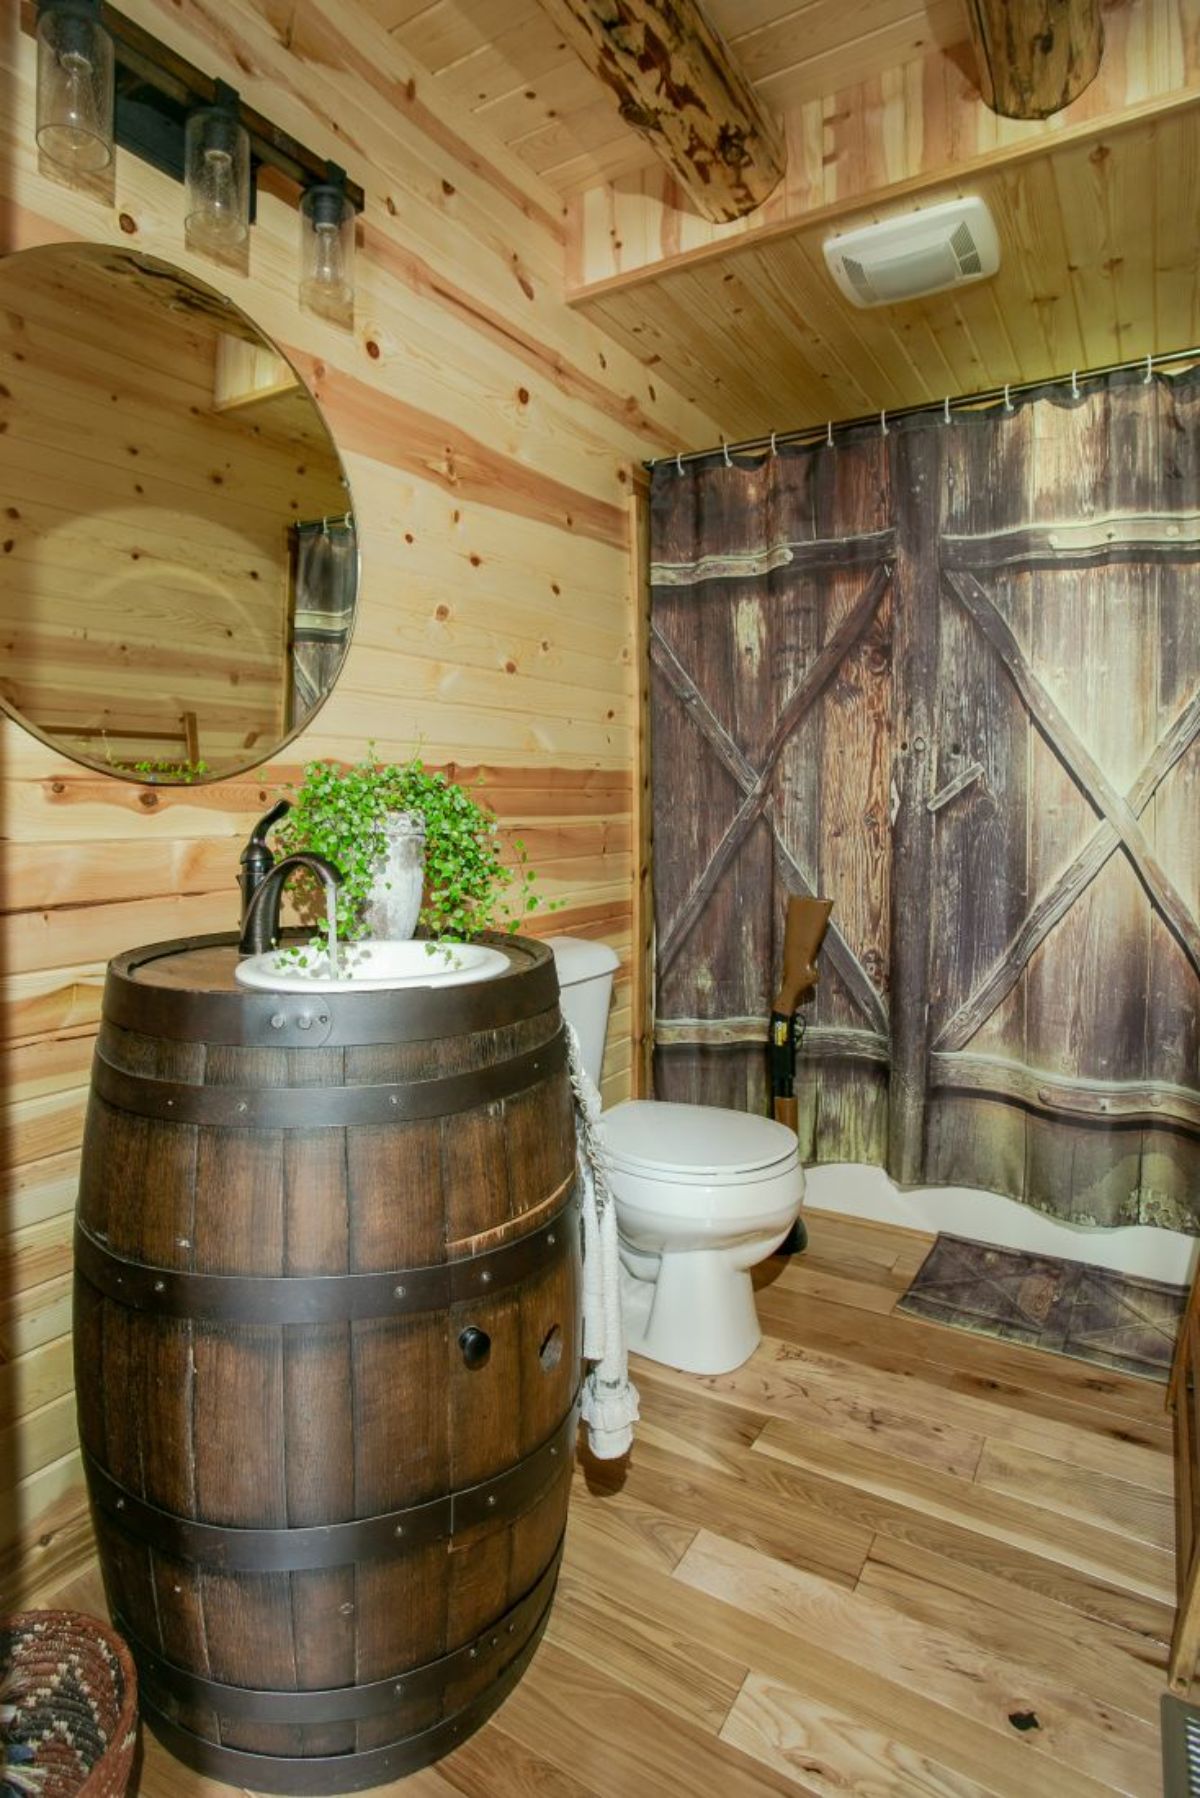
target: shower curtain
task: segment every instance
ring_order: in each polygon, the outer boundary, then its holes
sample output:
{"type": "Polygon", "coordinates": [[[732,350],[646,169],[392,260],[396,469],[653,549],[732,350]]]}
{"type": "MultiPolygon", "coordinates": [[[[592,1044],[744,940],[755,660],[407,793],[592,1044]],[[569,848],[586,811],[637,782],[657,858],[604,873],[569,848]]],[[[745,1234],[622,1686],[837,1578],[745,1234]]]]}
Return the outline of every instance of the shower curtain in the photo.
{"type": "Polygon", "coordinates": [[[357,579],[357,538],[352,517],[344,520],[318,520],[293,526],[291,683],[289,728],[297,728],[331,688],[346,648],[352,626],[357,579]]]}
{"type": "Polygon", "coordinates": [[[652,744],[656,957],[655,1090],[658,1096],[769,1110],[765,1037],[788,893],[829,895],[836,907],[796,1074],[805,1160],[881,1163],[898,1183],[980,1186],[1081,1224],[1146,1223],[1200,1233],[1200,373],[1168,378],[1127,374],[1052,387],[1011,406],[923,415],[838,434],[833,444],[655,467],[652,491],[652,744]]]}

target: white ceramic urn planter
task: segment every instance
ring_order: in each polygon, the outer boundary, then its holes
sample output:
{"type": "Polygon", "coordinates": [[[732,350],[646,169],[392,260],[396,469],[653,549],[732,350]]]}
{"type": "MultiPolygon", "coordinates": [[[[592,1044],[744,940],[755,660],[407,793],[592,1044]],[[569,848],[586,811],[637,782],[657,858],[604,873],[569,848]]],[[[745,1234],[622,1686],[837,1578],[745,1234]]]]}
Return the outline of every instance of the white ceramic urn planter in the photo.
{"type": "Polygon", "coordinates": [[[424,886],[425,820],[419,812],[395,813],[384,827],[387,847],[377,863],[375,878],[364,915],[367,934],[370,938],[398,941],[411,938],[417,926],[424,886]]]}

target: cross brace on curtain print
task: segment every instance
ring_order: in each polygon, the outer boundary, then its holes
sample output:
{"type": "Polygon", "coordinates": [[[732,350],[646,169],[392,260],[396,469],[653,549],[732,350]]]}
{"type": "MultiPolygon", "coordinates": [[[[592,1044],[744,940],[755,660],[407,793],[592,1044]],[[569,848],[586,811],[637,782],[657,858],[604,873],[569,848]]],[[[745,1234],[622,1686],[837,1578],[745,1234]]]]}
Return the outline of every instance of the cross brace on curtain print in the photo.
{"type": "Polygon", "coordinates": [[[1101,822],[1098,829],[1033,907],[1015,936],[975,989],[943,1027],[932,1046],[936,1056],[962,1050],[1016,984],[1034,952],[1085,891],[1118,848],[1123,849],[1152,904],[1200,977],[1200,925],[1156,856],[1138,821],[1150,802],[1200,732],[1200,688],[1191,697],[1172,722],[1126,794],[1118,793],[1034,672],[1008,624],[978,579],[971,572],[943,570],[943,581],[994,650],[1036,728],[1101,822]]]}
{"type": "MultiPolygon", "coordinates": [[[[815,882],[791,846],[783,840],[775,817],[772,785],[779,756],[794,731],[834,678],[843,660],[867,631],[890,584],[894,566],[885,561],[875,568],[856,600],[807,669],[782,708],[769,739],[761,769],[754,766],[711,709],[694,680],[654,623],[651,627],[650,653],[657,667],[743,795],[741,805],[702,872],[663,931],[658,952],[659,978],[673,962],[723,875],[759,817],[767,821],[779,854],[790,873],[789,886],[803,896],[816,896],[815,882]]],[[[887,1038],[888,1019],[884,1001],[834,921],[826,937],[826,950],[848,992],[878,1034],[887,1038]]]]}

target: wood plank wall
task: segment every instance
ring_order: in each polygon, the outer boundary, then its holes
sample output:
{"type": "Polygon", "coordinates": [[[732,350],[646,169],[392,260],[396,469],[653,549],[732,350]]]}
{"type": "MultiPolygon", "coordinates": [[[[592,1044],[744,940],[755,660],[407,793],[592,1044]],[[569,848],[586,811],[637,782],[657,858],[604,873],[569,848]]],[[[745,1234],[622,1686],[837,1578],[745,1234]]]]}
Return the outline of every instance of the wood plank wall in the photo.
{"type": "Polygon", "coordinates": [[[526,841],[547,898],[564,902],[547,926],[602,936],[625,957],[605,1084],[610,1101],[627,1090],[634,696],[628,527],[631,466],[644,455],[712,441],[716,427],[566,306],[563,297],[563,221],[558,199],[515,160],[501,162],[470,122],[444,115],[424,73],[350,0],[124,0],[126,11],[322,153],[344,163],[365,188],[356,328],[350,334],[297,309],[296,213],[264,193],[246,276],[218,270],[183,251],[181,188],[120,153],[111,204],[39,174],[33,143],[34,49],[10,3],[0,24],[0,225],[6,249],[70,238],[137,244],[219,285],[293,355],[319,397],[347,465],[363,543],[363,588],[354,645],[337,692],[279,769],[203,788],[150,791],[75,767],[5,719],[0,736],[0,827],[4,852],[4,1195],[0,1202],[0,1554],[2,1603],[86,1549],[70,1369],[70,1221],[89,1062],[106,957],[134,944],[233,924],[238,843],[280,779],[311,754],[356,758],[371,737],[383,754],[484,769],[497,811],[526,841]]]}

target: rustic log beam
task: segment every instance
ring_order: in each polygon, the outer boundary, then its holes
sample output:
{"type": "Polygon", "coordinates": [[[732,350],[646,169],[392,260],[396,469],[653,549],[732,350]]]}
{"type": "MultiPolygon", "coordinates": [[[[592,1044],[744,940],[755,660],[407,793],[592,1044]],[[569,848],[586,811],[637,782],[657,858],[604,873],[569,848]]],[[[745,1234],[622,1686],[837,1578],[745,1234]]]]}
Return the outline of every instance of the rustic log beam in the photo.
{"type": "Polygon", "coordinates": [[[705,15],[699,0],[541,0],[542,6],[594,74],[615,95],[622,118],[641,133],[667,163],[701,215],[714,223],[743,218],[761,204],[779,184],[787,162],[783,133],[761,103],[730,50],[705,15]]]}
{"type": "Polygon", "coordinates": [[[985,103],[998,114],[1018,119],[1043,119],[1065,108],[1093,81],[1099,70],[1104,41],[1099,0],[968,0],[967,14],[978,63],[981,91],[985,103]]]}

